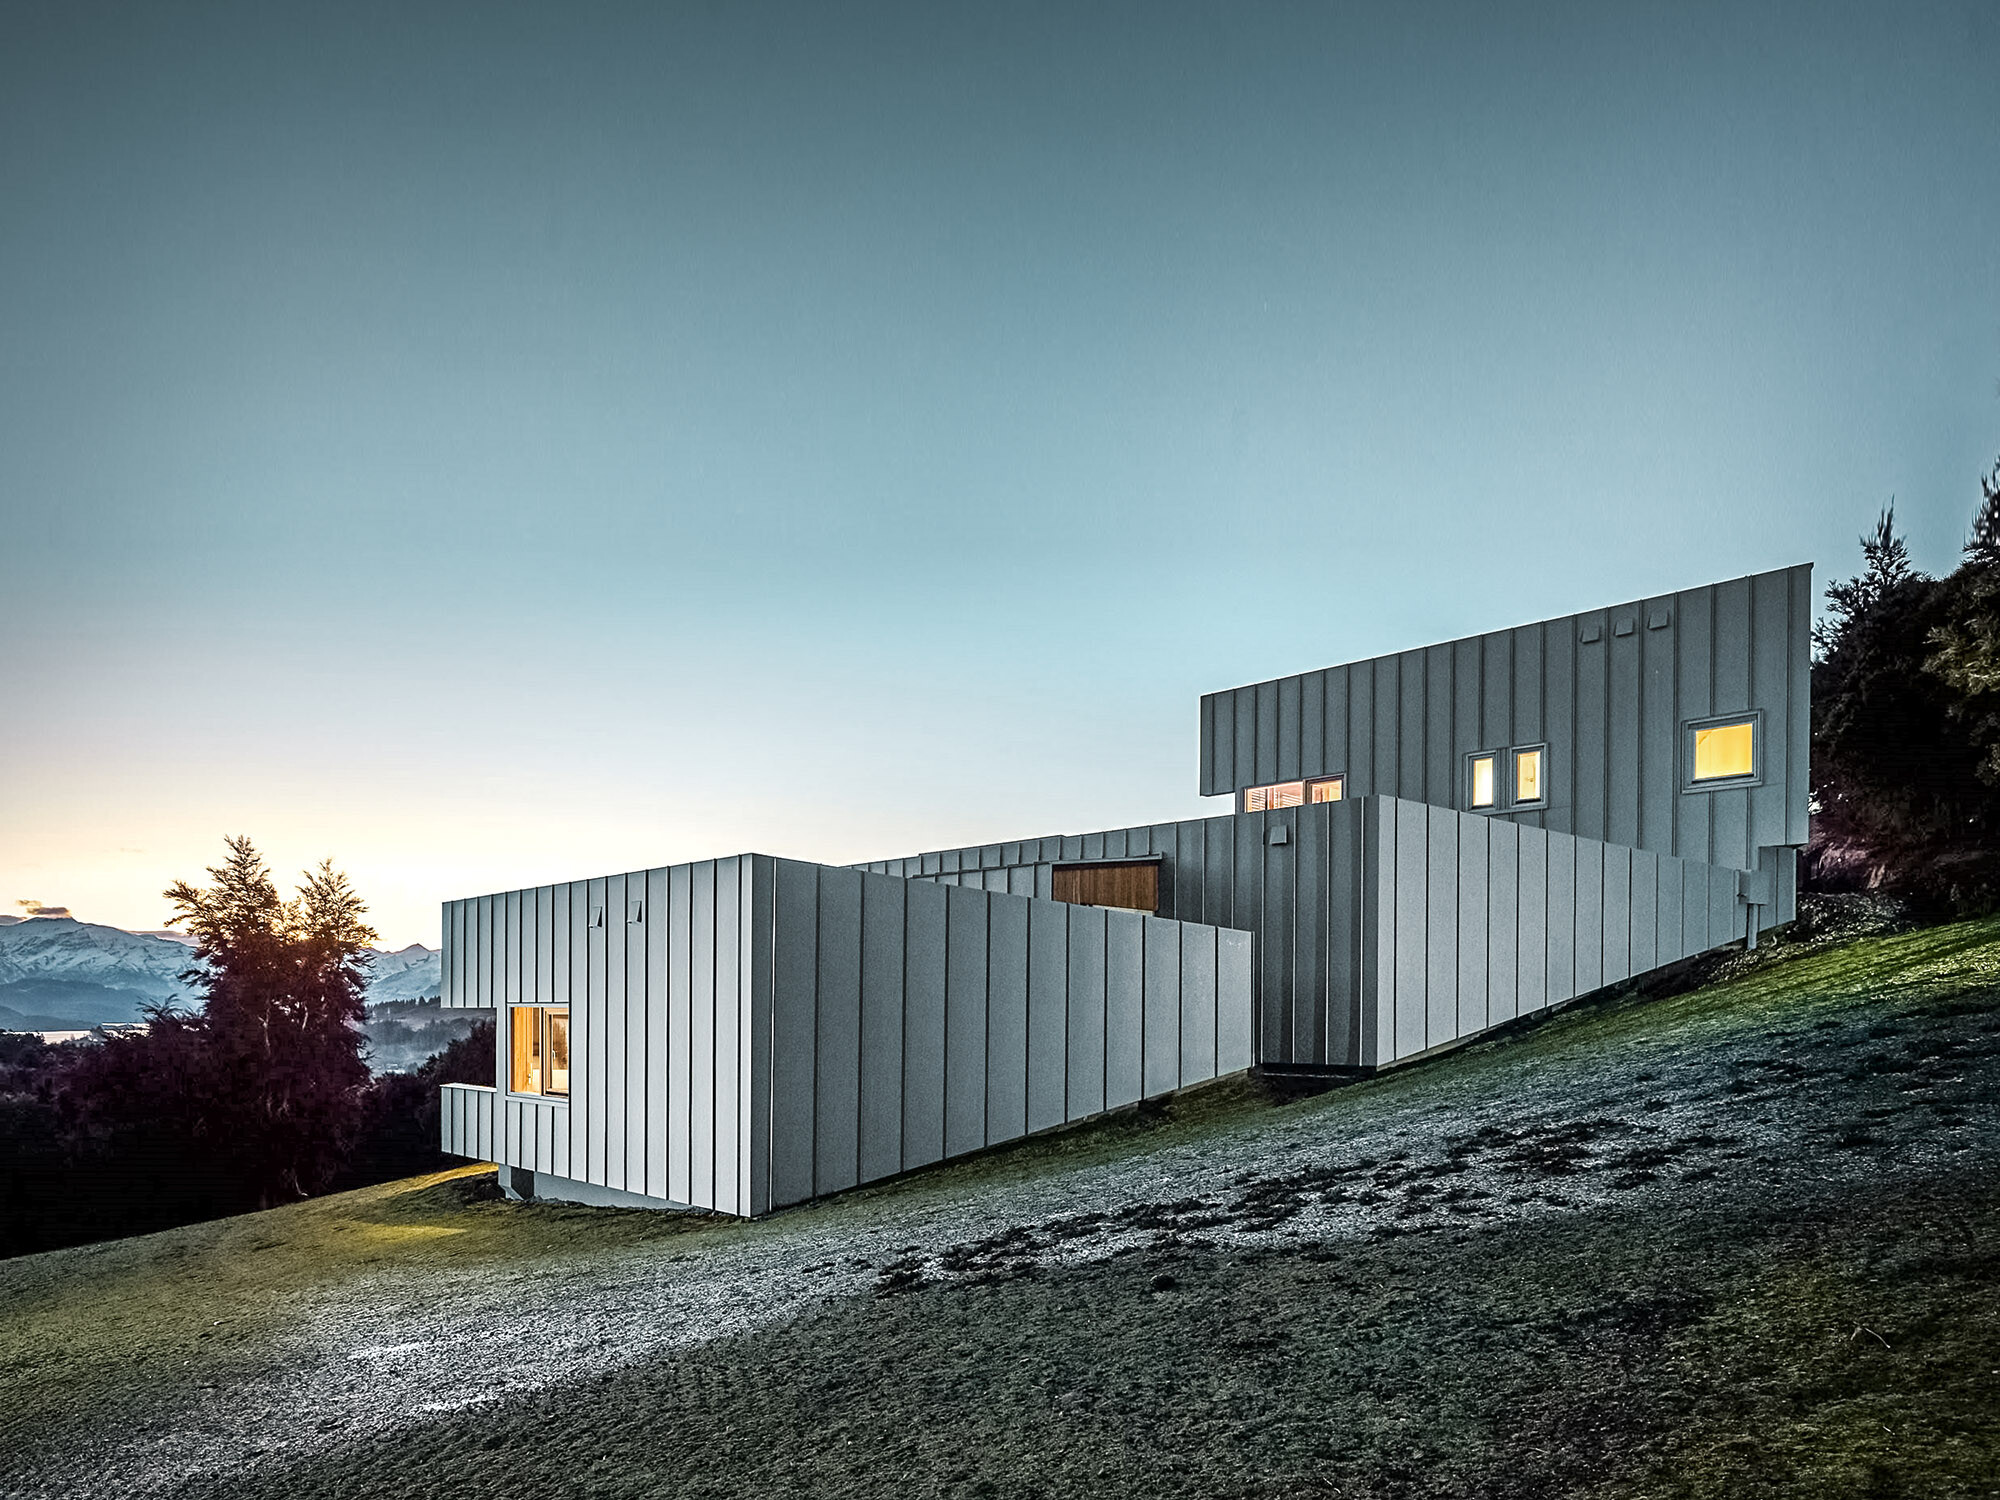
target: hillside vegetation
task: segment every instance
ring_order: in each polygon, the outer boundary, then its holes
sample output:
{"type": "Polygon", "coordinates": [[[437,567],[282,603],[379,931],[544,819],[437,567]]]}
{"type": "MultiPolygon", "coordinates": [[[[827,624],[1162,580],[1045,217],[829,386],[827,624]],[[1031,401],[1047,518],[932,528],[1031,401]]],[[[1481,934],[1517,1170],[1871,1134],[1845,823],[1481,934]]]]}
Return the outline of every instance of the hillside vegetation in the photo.
{"type": "Polygon", "coordinates": [[[1242,1083],[752,1224],[502,1202],[477,1168],[0,1266],[0,1494],[417,1497],[445,1493],[569,1496],[1983,1496],[2000,1486],[2000,921],[1845,939],[1802,933],[1682,994],[1617,996],[1399,1074],[1285,1103],[1242,1083]]]}

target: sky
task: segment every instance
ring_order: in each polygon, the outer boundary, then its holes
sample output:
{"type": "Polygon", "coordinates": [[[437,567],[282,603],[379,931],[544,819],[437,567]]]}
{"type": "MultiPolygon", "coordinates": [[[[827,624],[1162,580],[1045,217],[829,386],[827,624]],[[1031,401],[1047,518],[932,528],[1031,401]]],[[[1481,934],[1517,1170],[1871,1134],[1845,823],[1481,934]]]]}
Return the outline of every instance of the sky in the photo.
{"type": "Polygon", "coordinates": [[[750,850],[835,862],[1227,810],[1195,795],[1201,692],[1810,559],[1820,584],[1856,570],[1858,534],[1892,498],[1920,566],[1952,567],[2000,432],[2000,6],[1943,5],[399,4],[0,4],[0,910],[35,899],[117,927],[159,928],[166,884],[220,862],[225,835],[249,834],[285,883],[324,856],[351,873],[388,944],[438,943],[438,903],[461,895],[750,850]]]}

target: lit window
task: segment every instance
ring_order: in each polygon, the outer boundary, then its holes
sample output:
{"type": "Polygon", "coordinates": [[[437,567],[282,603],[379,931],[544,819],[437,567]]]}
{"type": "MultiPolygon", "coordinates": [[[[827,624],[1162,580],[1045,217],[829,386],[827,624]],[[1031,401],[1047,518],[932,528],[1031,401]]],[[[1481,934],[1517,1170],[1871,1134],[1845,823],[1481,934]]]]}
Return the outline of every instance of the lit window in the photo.
{"type": "Polygon", "coordinates": [[[520,1007],[511,1008],[510,1089],[516,1093],[568,1096],[570,1085],[568,1007],[520,1007]]]}
{"type": "Polygon", "coordinates": [[[1300,780],[1247,788],[1244,793],[1244,811],[1257,812],[1302,805],[1305,801],[1305,782],[1300,780]]]}
{"type": "Polygon", "coordinates": [[[1307,801],[1314,804],[1340,801],[1344,799],[1344,776],[1333,776],[1307,782],[1307,801]]]}
{"type": "Polygon", "coordinates": [[[1543,800],[1543,751],[1539,748],[1516,751],[1514,755],[1515,776],[1514,799],[1515,804],[1537,803],[1543,800]]]}
{"type": "Polygon", "coordinates": [[[1693,782],[1746,778],[1753,775],[1755,768],[1754,720],[1747,719],[1695,728],[1694,733],[1693,782]]]}
{"type": "Polygon", "coordinates": [[[1482,754],[1470,757],[1470,790],[1469,805],[1474,808],[1489,808],[1495,805],[1496,795],[1495,756],[1491,754],[1482,754]]]}

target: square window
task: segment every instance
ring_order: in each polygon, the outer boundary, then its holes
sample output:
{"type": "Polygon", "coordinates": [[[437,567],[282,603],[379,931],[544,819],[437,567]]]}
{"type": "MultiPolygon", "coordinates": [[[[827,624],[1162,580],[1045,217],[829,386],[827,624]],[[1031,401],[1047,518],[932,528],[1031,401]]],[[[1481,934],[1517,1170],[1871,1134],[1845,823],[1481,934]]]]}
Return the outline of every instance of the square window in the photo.
{"type": "Polygon", "coordinates": [[[565,1007],[512,1006],[509,1013],[509,1092],[565,1098],[570,1090],[569,1008],[565,1007]]]}
{"type": "Polygon", "coordinates": [[[1314,804],[1340,801],[1344,799],[1344,775],[1337,775],[1307,782],[1307,801],[1314,804]]]}
{"type": "Polygon", "coordinates": [[[1515,805],[1542,803],[1546,797],[1544,774],[1545,751],[1540,747],[1515,750],[1513,801],[1515,805]]]}
{"type": "Polygon", "coordinates": [[[1481,753],[1469,757],[1469,806],[1475,809],[1493,808],[1496,801],[1496,756],[1491,753],[1481,753]]]}
{"type": "Polygon", "coordinates": [[[1752,717],[1693,726],[1692,781],[1698,783],[1752,778],[1756,772],[1756,720],[1752,717]]]}

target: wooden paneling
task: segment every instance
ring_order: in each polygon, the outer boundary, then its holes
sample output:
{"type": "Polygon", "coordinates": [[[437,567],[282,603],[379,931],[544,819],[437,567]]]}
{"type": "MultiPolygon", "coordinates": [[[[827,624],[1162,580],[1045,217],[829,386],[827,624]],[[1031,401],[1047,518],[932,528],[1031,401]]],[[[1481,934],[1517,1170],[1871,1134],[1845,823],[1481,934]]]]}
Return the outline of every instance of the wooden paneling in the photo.
{"type": "Polygon", "coordinates": [[[1160,911],[1160,863],[1154,859],[1134,862],[1073,865],[1056,865],[1053,870],[1054,900],[1071,904],[1120,908],[1152,914],[1160,911]]]}

